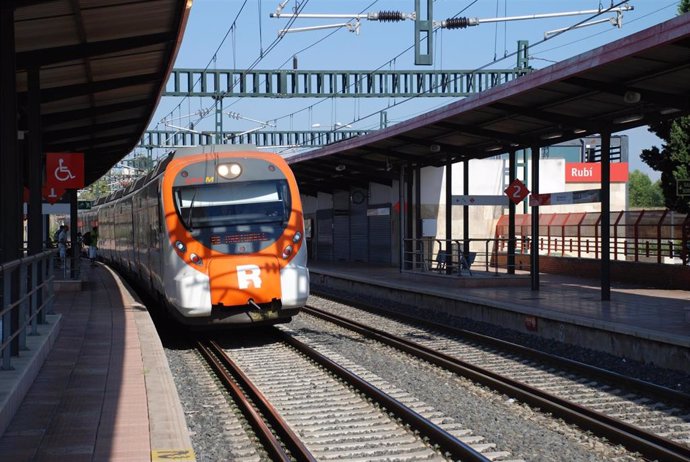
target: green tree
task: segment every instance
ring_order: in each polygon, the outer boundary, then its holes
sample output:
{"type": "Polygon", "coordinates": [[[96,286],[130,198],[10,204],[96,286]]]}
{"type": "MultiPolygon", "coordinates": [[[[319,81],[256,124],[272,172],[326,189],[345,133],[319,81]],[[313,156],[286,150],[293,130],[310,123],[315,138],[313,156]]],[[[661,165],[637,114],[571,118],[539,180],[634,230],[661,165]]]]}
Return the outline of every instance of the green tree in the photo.
{"type": "MultiPolygon", "coordinates": [[[[664,141],[660,150],[657,146],[642,151],[641,159],[654,170],[661,172],[661,187],[663,191],[665,206],[679,212],[690,213],[690,197],[677,197],[677,181],[684,179],[690,179],[690,116],[685,116],[674,119],[658,122],[650,125],[649,130],[664,141]]],[[[678,7],[679,14],[684,14],[690,12],[690,0],[681,0],[678,7]]]]}
{"type": "Polygon", "coordinates": [[[648,175],[635,169],[630,175],[628,183],[628,195],[630,207],[637,208],[643,208],[660,207],[664,206],[664,196],[659,182],[652,183],[648,175]]]}
{"type": "Polygon", "coordinates": [[[99,179],[90,185],[80,191],[79,196],[79,200],[94,200],[100,197],[108,195],[110,192],[110,188],[108,184],[107,177],[105,176],[99,179]]]}
{"type": "Polygon", "coordinates": [[[685,13],[690,12],[690,0],[681,0],[679,5],[678,8],[679,13],[681,14],[685,13]]]}

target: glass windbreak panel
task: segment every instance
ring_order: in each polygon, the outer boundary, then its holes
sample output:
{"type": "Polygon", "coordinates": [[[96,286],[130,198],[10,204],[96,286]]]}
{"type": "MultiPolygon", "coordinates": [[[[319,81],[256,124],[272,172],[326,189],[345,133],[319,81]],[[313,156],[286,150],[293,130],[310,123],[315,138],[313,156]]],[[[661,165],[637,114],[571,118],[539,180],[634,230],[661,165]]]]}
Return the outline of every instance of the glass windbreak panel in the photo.
{"type": "Polygon", "coordinates": [[[581,146],[554,145],[556,146],[550,146],[543,149],[545,154],[544,157],[555,159],[557,158],[561,158],[566,160],[566,162],[583,162],[582,155],[582,150],[581,146]]]}
{"type": "Polygon", "coordinates": [[[186,227],[191,230],[202,228],[237,226],[244,225],[274,224],[279,226],[287,222],[291,208],[288,186],[286,180],[267,180],[261,181],[208,184],[175,188],[173,192],[178,214],[186,227]]]}

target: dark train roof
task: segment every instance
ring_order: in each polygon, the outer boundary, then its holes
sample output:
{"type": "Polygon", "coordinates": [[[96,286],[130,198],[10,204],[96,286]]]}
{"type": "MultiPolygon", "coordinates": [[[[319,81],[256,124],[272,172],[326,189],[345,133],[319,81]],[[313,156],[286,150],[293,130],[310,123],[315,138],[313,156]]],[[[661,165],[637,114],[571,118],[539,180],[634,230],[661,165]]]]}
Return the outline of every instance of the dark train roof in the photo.
{"type": "Polygon", "coordinates": [[[515,149],[533,146],[545,146],[605,131],[615,132],[690,113],[690,14],[685,14],[601,47],[537,71],[505,84],[466,98],[385,129],[294,156],[287,159],[296,175],[302,191],[309,194],[366,185],[370,182],[389,184],[399,177],[398,166],[402,164],[422,166],[443,165],[449,156],[454,162],[470,159],[489,157],[515,149]]]}
{"type": "Polygon", "coordinates": [[[159,99],[180,44],[191,5],[190,0],[153,0],[147,1],[113,0],[96,2],[85,0],[63,0],[45,1],[16,0],[15,23],[17,78],[20,106],[27,98],[29,69],[40,69],[41,106],[44,152],[85,152],[86,185],[96,180],[133,149],[147,126],[159,99]]]}

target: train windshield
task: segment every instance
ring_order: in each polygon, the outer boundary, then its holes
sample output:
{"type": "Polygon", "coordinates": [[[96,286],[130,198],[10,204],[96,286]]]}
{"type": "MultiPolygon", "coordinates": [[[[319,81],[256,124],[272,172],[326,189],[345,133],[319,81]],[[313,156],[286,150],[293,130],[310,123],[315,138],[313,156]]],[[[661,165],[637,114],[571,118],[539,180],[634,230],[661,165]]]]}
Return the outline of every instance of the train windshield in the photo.
{"type": "Polygon", "coordinates": [[[189,229],[248,225],[271,224],[283,227],[288,221],[291,208],[289,189],[286,180],[264,180],[260,181],[207,184],[174,188],[173,192],[178,213],[185,226],[189,229]]]}

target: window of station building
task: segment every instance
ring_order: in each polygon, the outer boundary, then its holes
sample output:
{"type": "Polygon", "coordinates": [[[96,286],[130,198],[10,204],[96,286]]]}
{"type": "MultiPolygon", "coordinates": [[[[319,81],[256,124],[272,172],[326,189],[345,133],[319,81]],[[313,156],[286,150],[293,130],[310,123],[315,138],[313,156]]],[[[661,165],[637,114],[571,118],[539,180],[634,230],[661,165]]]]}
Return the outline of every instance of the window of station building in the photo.
{"type": "Polygon", "coordinates": [[[582,149],[580,145],[561,145],[544,147],[542,150],[542,158],[559,159],[565,159],[566,162],[581,162],[582,149]]]}

